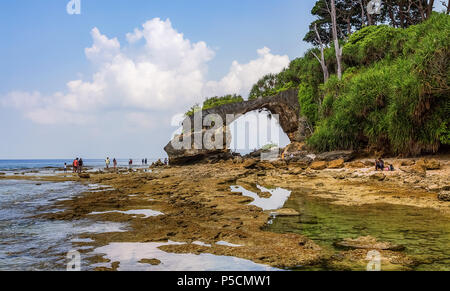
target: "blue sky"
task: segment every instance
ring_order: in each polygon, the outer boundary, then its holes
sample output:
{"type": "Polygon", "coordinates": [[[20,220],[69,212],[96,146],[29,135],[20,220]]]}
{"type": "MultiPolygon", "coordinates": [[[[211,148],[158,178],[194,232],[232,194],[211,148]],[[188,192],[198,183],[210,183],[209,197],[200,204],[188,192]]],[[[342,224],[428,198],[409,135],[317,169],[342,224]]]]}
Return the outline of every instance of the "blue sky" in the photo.
{"type": "Polygon", "coordinates": [[[99,34],[111,39],[117,38],[121,48],[128,53],[140,50],[139,45],[127,45],[127,34],[142,28],[143,23],[158,17],[162,23],[169,19],[173,30],[183,34],[183,38],[194,44],[203,41],[214,56],[200,56],[204,82],[219,82],[228,74],[234,61],[244,66],[259,58],[257,51],[264,48],[270,49],[269,57],[278,56],[278,67],[287,61],[281,57],[295,58],[302,55],[309,46],[300,41],[312,19],[309,12],[315,1],[282,0],[207,1],[197,0],[143,1],[139,0],[127,1],[81,0],[81,15],[70,15],[66,13],[67,0],[27,1],[23,0],[5,1],[0,2],[0,33],[2,40],[0,52],[0,129],[2,137],[0,141],[0,158],[68,158],[81,155],[87,158],[95,158],[107,155],[124,158],[145,156],[152,157],[164,156],[163,148],[176,128],[170,126],[170,118],[176,113],[182,113],[188,103],[177,109],[150,107],[141,110],[138,103],[122,112],[120,105],[114,104],[88,112],[72,110],[66,114],[63,107],[51,107],[56,100],[55,93],[68,94],[68,81],[79,80],[89,83],[100,66],[87,57],[85,49],[93,46],[92,28],[98,28],[99,34]],[[153,121],[157,126],[141,126],[126,123],[125,114],[130,114],[132,121],[144,115],[156,116],[153,121]],[[11,92],[19,92],[21,101],[11,106],[11,92]],[[39,118],[32,117],[44,101],[48,103],[39,118]],[[49,121],[45,118],[61,113],[62,117],[49,121]],[[40,94],[36,99],[29,97],[36,93],[40,94]],[[76,123],[85,118],[89,121],[76,123]]]}
{"type": "Polygon", "coordinates": [[[247,94],[250,86],[264,74],[279,71],[293,59],[302,55],[309,46],[301,41],[312,19],[310,11],[316,0],[229,0],[225,1],[185,0],[131,0],[127,1],[81,0],[81,15],[69,15],[66,11],[67,0],[2,0],[0,4],[0,34],[2,38],[0,49],[0,159],[25,158],[69,158],[76,156],[91,158],[114,156],[119,158],[164,157],[163,149],[175,128],[170,124],[174,115],[182,113],[191,105],[207,96],[231,93],[247,94]]]}

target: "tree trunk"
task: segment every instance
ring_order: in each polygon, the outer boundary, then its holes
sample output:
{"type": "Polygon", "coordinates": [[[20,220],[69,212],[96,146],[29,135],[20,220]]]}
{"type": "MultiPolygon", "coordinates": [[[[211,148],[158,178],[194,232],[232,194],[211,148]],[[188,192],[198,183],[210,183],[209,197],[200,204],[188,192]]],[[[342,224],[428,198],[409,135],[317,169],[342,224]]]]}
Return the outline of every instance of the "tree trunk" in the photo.
{"type": "Polygon", "coordinates": [[[431,17],[434,5],[434,0],[430,0],[427,8],[427,16],[426,14],[427,19],[431,17]]]}
{"type": "Polygon", "coordinates": [[[397,26],[397,25],[394,14],[394,8],[392,4],[392,0],[390,0],[389,2],[388,0],[388,5],[386,6],[388,6],[387,10],[388,8],[388,13],[391,20],[391,25],[396,28],[397,26]]]}
{"type": "Polygon", "coordinates": [[[339,80],[343,79],[342,78],[342,66],[341,62],[342,58],[342,49],[340,46],[337,31],[337,26],[336,7],[335,0],[331,0],[331,10],[332,26],[332,30],[336,54],[337,66],[337,75],[339,80]]]}
{"type": "Polygon", "coordinates": [[[365,15],[365,11],[366,7],[364,4],[363,0],[360,0],[361,10],[361,21],[362,25],[361,25],[362,27],[366,26],[365,17],[366,19],[365,15]]]}
{"type": "Polygon", "coordinates": [[[324,53],[325,48],[317,28],[317,24],[315,24],[314,27],[317,39],[320,45],[321,56],[319,60],[319,57],[313,53],[317,60],[320,62],[322,69],[324,77],[324,83],[326,83],[328,81],[329,77],[329,72],[326,63],[324,53]]]}

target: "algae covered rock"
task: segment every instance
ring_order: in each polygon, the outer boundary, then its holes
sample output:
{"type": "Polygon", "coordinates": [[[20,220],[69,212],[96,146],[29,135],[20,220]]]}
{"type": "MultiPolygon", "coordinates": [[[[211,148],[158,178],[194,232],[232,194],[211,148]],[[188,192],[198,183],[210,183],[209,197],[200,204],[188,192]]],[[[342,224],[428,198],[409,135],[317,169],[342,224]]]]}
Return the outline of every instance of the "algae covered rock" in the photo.
{"type": "Polygon", "coordinates": [[[289,208],[284,208],[272,212],[273,215],[282,217],[285,216],[299,216],[300,214],[299,212],[293,209],[289,208]]]}
{"type": "Polygon", "coordinates": [[[402,251],[406,248],[403,246],[394,244],[387,242],[380,242],[375,238],[371,236],[364,236],[366,237],[361,237],[354,239],[348,238],[333,244],[337,247],[349,249],[357,249],[378,250],[402,251]]]}

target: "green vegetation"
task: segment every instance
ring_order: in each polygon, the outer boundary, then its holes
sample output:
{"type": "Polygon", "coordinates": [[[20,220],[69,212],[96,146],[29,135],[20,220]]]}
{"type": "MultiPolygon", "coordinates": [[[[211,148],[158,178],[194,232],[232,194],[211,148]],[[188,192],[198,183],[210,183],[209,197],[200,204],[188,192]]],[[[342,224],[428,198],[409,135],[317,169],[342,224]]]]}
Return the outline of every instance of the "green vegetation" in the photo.
{"type": "Polygon", "coordinates": [[[234,94],[234,95],[229,94],[221,97],[212,97],[208,98],[204,101],[203,106],[201,106],[197,104],[192,107],[191,108],[185,115],[187,116],[191,116],[200,111],[209,109],[228,104],[235,103],[239,103],[244,101],[244,99],[239,95],[234,94]]]}
{"type": "Polygon", "coordinates": [[[266,76],[255,85],[250,96],[254,98],[274,95],[278,91],[290,88],[298,88],[301,113],[315,129],[308,141],[310,148],[320,151],[343,149],[359,149],[366,148],[393,154],[412,155],[435,152],[443,145],[450,145],[450,107],[449,74],[450,42],[450,16],[443,13],[434,13],[428,20],[416,25],[411,25],[406,28],[396,28],[385,25],[370,25],[350,34],[347,40],[341,40],[343,47],[343,77],[340,81],[336,76],[336,60],[333,46],[326,46],[324,54],[330,77],[325,84],[321,65],[314,55],[320,55],[319,48],[307,52],[304,57],[292,61],[289,67],[278,75],[266,76]]]}

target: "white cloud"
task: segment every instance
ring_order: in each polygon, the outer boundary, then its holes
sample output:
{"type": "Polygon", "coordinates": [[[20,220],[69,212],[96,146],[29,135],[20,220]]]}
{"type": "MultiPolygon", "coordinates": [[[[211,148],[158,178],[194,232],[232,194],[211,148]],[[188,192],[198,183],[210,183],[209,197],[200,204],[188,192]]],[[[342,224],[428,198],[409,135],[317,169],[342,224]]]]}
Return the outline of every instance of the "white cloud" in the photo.
{"type": "Polygon", "coordinates": [[[207,83],[205,89],[206,95],[221,95],[231,93],[237,93],[243,96],[247,97],[252,86],[263,76],[270,73],[277,73],[279,72],[288,66],[290,61],[288,55],[282,56],[271,54],[269,48],[265,47],[257,51],[259,57],[255,60],[253,60],[246,64],[240,64],[236,61],[233,62],[229,73],[219,81],[211,81],[207,83]]]}
{"type": "Polygon", "coordinates": [[[91,32],[91,35],[93,39],[93,46],[85,49],[85,53],[88,59],[94,62],[105,62],[110,60],[114,57],[119,54],[120,50],[120,44],[117,38],[112,39],[108,39],[106,36],[101,34],[98,28],[94,28],[91,32]]]}
{"type": "Polygon", "coordinates": [[[81,124],[94,122],[101,113],[121,111],[125,121],[132,125],[150,128],[149,124],[156,124],[159,116],[165,116],[169,123],[167,116],[184,111],[196,102],[201,102],[204,97],[211,95],[221,95],[231,93],[238,93],[246,96],[252,85],[265,74],[278,72],[288,65],[290,58],[271,54],[268,48],[258,49],[258,58],[246,64],[233,63],[228,74],[221,81],[209,81],[205,79],[208,63],[216,53],[204,42],[192,42],[174,29],[170,21],[157,18],[145,22],[141,27],[126,35],[128,44],[123,48],[117,38],[109,38],[96,27],[91,32],[94,44],[85,50],[86,57],[98,67],[90,81],[74,80],[67,83],[66,92],[59,92],[46,96],[38,92],[12,92],[2,97],[0,105],[16,108],[23,112],[24,116],[37,123],[46,124],[81,124]],[[152,118],[144,117],[151,113],[152,118]]]}

